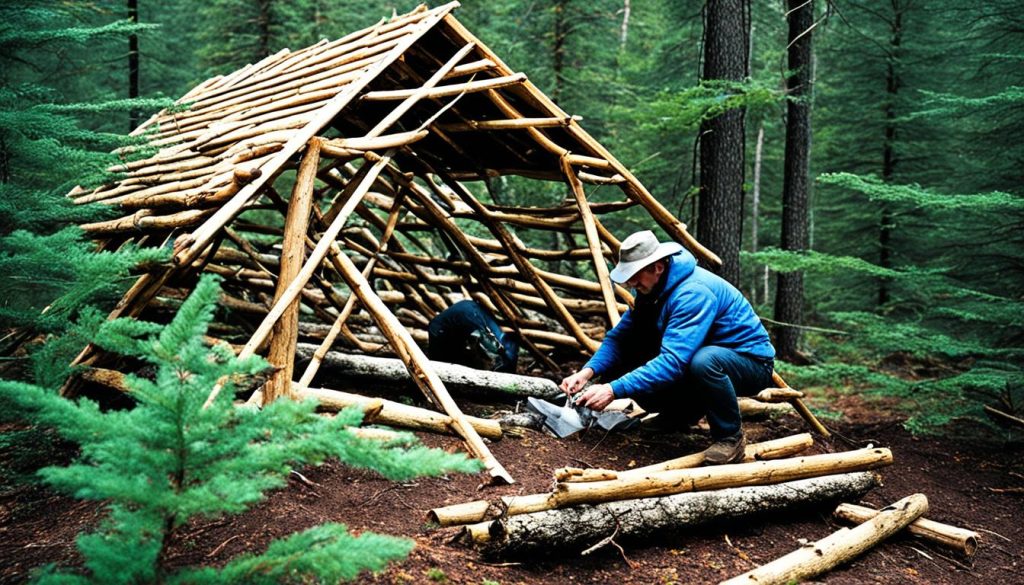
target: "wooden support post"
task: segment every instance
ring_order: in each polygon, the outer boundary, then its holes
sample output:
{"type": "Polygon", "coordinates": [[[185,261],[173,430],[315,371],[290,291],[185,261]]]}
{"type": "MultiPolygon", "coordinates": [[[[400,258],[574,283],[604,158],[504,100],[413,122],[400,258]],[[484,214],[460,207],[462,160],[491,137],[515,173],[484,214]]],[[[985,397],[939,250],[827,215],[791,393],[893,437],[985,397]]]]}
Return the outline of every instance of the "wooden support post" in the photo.
{"type": "MultiPolygon", "coordinates": [[[[275,303],[279,301],[294,278],[298,276],[305,259],[306,238],[312,206],[315,179],[319,163],[320,138],[312,138],[302,159],[288,206],[276,289],[274,298],[275,303]]],[[[267,360],[276,370],[265,386],[262,405],[270,403],[282,396],[292,397],[291,385],[294,366],[294,356],[298,333],[299,301],[297,297],[283,310],[279,319],[273,326],[267,360]]]]}
{"type": "Polygon", "coordinates": [[[917,519],[928,510],[928,499],[922,494],[914,494],[896,502],[880,511],[877,516],[853,529],[844,528],[825,538],[748,572],[723,582],[719,585],[784,585],[789,583],[800,582],[828,571],[840,564],[856,557],[917,519]]]}
{"type": "Polygon", "coordinates": [[[608,313],[610,328],[615,327],[619,321],[620,317],[605,258],[602,253],[600,240],[594,216],[589,206],[581,183],[567,159],[564,155],[560,160],[563,172],[574,196],[584,224],[586,236],[591,253],[597,278],[608,313]]]}

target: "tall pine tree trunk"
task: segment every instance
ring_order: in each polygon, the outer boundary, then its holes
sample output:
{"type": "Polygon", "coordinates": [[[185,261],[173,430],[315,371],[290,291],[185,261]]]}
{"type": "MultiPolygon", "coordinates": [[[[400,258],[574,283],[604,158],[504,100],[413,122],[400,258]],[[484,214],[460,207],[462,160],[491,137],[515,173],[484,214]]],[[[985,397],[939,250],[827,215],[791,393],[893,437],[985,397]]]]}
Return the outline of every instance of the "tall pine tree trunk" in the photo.
{"type": "Polygon", "coordinates": [[[551,98],[555,103],[560,103],[564,88],[564,70],[565,46],[568,35],[569,26],[567,20],[568,0],[558,0],[554,7],[554,26],[552,52],[552,64],[554,83],[551,98]]]}
{"type": "MultiPolygon", "coordinates": [[[[891,36],[889,49],[886,61],[886,99],[884,109],[885,115],[882,178],[887,184],[893,180],[897,160],[895,150],[895,142],[897,138],[897,101],[901,83],[898,69],[897,69],[902,38],[902,18],[903,12],[899,2],[893,2],[893,17],[890,23],[891,36]]],[[[892,267],[892,255],[893,251],[891,241],[893,226],[892,212],[887,203],[881,202],[879,225],[879,266],[887,269],[892,267]]],[[[885,305],[890,300],[889,280],[883,277],[879,280],[878,306],[885,305]]]]}
{"type": "MultiPolygon", "coordinates": [[[[736,108],[703,123],[700,130],[700,182],[698,234],[702,242],[721,257],[723,264],[718,273],[736,286],[739,282],[739,254],[742,237],[742,212],[745,144],[744,125],[745,108],[736,108]]],[[[749,35],[749,12],[746,0],[709,0],[706,6],[703,80],[723,80],[739,82],[746,78],[749,35]]]]}
{"type": "MultiPolygon", "coordinates": [[[[788,96],[783,195],[783,209],[781,243],[784,250],[796,252],[806,251],[809,237],[808,222],[809,198],[809,166],[811,139],[812,75],[812,28],[814,17],[814,0],[787,0],[788,36],[788,69],[787,90],[788,96]]],[[[802,321],[804,290],[802,271],[778,273],[774,319],[783,323],[797,325],[802,321]]],[[[783,325],[778,329],[775,344],[778,356],[788,361],[796,359],[800,336],[800,329],[783,325]]]]}
{"type": "MultiPolygon", "coordinates": [[[[129,46],[128,57],[128,96],[130,100],[139,97],[139,56],[138,35],[133,32],[128,37],[129,46]]],[[[128,17],[130,22],[137,25],[139,21],[137,0],[127,0],[128,17]]],[[[129,113],[129,132],[133,131],[139,124],[139,112],[132,108],[129,113]]]]}
{"type": "Polygon", "coordinates": [[[256,23],[258,40],[256,60],[261,59],[271,54],[271,10],[272,0],[258,0],[258,15],[256,23]]]}

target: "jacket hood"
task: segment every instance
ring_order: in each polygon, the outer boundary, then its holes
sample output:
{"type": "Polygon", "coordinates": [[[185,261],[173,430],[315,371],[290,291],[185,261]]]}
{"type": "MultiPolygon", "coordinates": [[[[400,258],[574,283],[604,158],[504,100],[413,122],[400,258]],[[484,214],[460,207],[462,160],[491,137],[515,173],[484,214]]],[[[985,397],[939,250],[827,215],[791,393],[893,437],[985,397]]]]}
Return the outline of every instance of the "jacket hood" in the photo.
{"type": "Polygon", "coordinates": [[[694,256],[687,250],[684,249],[670,257],[670,263],[665,277],[666,279],[665,284],[659,295],[659,299],[663,299],[672,292],[672,290],[691,275],[695,270],[697,263],[694,256]]]}

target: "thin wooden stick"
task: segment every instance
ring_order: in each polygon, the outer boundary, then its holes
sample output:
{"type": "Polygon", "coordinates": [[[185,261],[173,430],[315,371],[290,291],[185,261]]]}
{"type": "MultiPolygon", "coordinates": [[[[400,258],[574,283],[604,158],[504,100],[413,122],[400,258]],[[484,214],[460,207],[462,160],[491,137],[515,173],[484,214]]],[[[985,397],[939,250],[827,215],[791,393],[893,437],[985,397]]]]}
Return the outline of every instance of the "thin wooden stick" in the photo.
{"type": "MultiPolygon", "coordinates": [[[[819,421],[799,397],[795,397],[788,400],[804,420],[817,432],[825,438],[831,437],[831,434],[825,426],[819,421]]],[[[773,382],[780,388],[792,389],[779,374],[773,370],[772,375],[773,382]]]]}
{"type": "MultiPolygon", "coordinates": [[[[523,83],[527,78],[524,73],[517,73],[512,75],[437,87],[423,93],[423,97],[434,99],[441,97],[447,97],[462,94],[483,91],[493,91],[493,89],[523,83]]],[[[362,99],[368,101],[380,101],[405,99],[414,94],[417,90],[402,89],[404,90],[387,90],[370,92],[364,95],[362,99]]]]}
{"type": "Polygon", "coordinates": [[[614,327],[618,324],[620,317],[605,258],[601,250],[601,245],[594,217],[586,200],[586,196],[580,182],[566,157],[561,157],[561,163],[563,172],[576,200],[585,228],[587,241],[591,252],[596,276],[601,288],[603,298],[607,309],[610,328],[614,327]]]}

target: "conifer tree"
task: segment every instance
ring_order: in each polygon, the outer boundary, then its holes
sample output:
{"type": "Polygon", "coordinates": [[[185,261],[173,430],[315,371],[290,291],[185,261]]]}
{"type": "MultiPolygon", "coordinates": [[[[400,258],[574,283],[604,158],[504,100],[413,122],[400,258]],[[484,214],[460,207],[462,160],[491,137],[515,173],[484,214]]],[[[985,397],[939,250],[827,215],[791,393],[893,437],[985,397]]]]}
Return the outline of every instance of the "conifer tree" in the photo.
{"type": "MultiPolygon", "coordinates": [[[[82,128],[79,117],[100,116],[133,108],[151,108],[164,102],[149,100],[104,100],[104,92],[95,93],[96,100],[62,104],[65,98],[57,84],[71,76],[57,74],[76,59],[63,53],[85,46],[102,46],[102,42],[146,27],[125,22],[93,23],[90,15],[73,4],[35,1],[0,4],[0,272],[4,273],[0,294],[6,300],[0,310],[0,329],[17,329],[19,334],[7,337],[0,351],[4,355],[40,334],[58,335],[68,330],[84,306],[113,298],[127,283],[127,271],[137,263],[162,257],[164,253],[157,250],[139,252],[131,248],[95,255],[74,224],[95,219],[106,213],[100,206],[74,206],[65,195],[77,184],[88,187],[108,178],[104,168],[116,161],[109,150],[126,142],[120,135],[82,128]]],[[[50,354],[49,359],[69,361],[73,354],[59,357],[50,354]]]]}
{"type": "Polygon", "coordinates": [[[36,576],[39,583],[226,583],[333,582],[355,578],[362,569],[381,569],[387,561],[403,557],[412,547],[411,541],[368,533],[355,537],[339,524],[324,524],[271,544],[264,553],[253,553],[231,560],[224,567],[169,569],[166,554],[182,526],[192,518],[237,514],[260,500],[267,491],[283,485],[291,467],[337,457],[349,465],[374,468],[393,480],[449,471],[479,471],[479,462],[421,446],[400,447],[357,438],[348,428],[361,422],[361,412],[352,408],[331,419],[314,414],[314,402],[277,401],[261,411],[233,406],[231,392],[221,392],[209,407],[202,408],[211,388],[221,379],[237,380],[267,367],[261,357],[239,360],[227,346],[208,347],[203,340],[220,292],[216,277],[206,275],[167,326],[125,318],[103,323],[94,340],[99,346],[155,366],[154,377],[128,376],[127,381],[137,405],[128,410],[105,410],[85,398],[74,403],[35,385],[0,381],[0,399],[40,424],[54,427],[62,436],[81,445],[81,455],[68,467],[48,467],[39,472],[47,483],[76,497],[105,502],[110,514],[95,532],[78,537],[78,547],[85,560],[83,572],[49,566],[36,576]]]}

